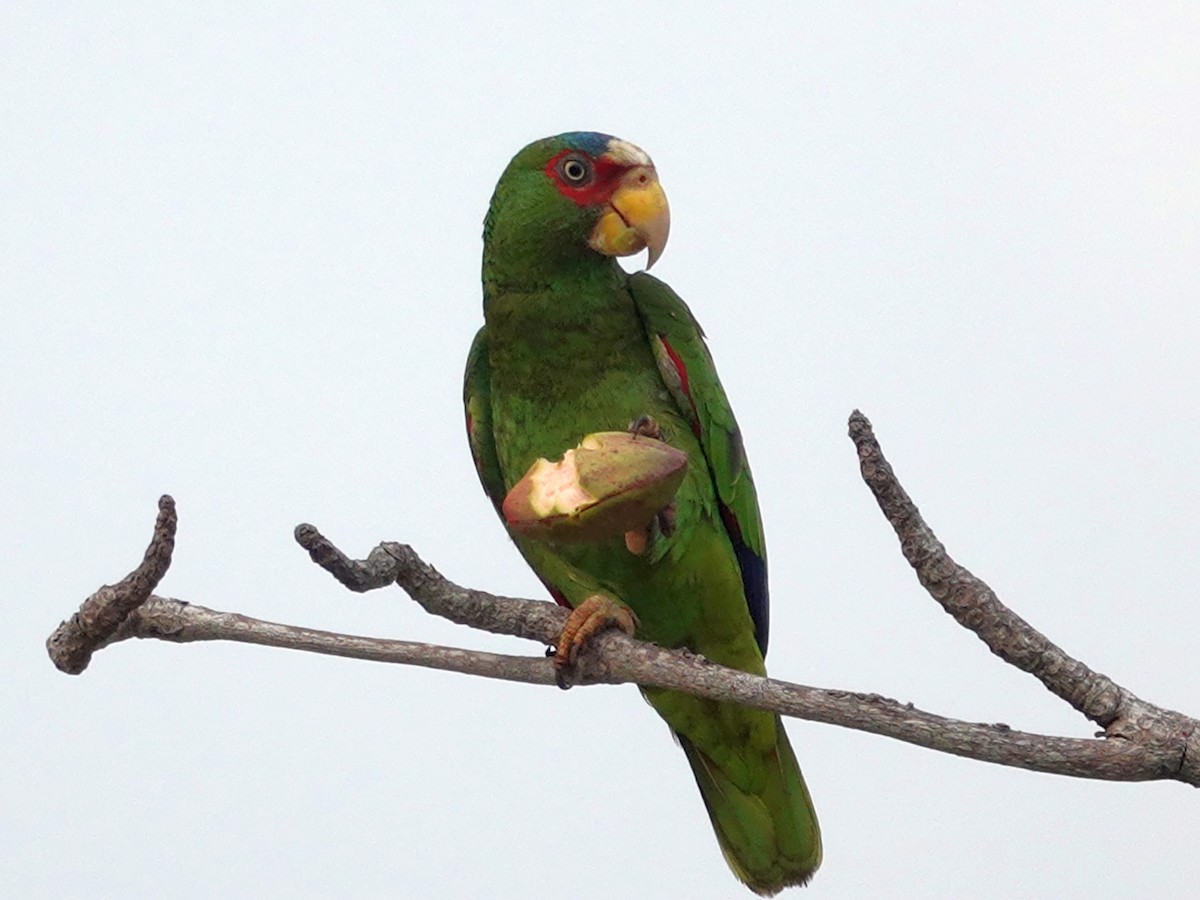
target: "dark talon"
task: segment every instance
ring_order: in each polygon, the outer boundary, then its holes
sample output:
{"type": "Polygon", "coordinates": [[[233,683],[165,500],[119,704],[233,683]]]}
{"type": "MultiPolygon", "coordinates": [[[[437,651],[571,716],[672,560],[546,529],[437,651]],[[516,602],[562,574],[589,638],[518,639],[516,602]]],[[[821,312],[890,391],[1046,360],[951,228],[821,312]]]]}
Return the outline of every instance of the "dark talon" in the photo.
{"type": "Polygon", "coordinates": [[[633,434],[651,438],[658,440],[662,440],[662,431],[656,420],[650,414],[642,414],[630,423],[628,431],[633,434]]]}
{"type": "Polygon", "coordinates": [[[660,532],[664,537],[670,537],[673,533],[675,529],[675,506],[673,502],[658,512],[655,519],[660,532]]]}
{"type": "MultiPolygon", "coordinates": [[[[554,671],[555,683],[560,690],[569,690],[572,686],[566,679],[567,672],[571,670],[571,666],[561,667],[555,664],[554,671]]],[[[548,658],[554,658],[557,654],[557,647],[552,645],[547,647],[544,654],[548,658]]]]}

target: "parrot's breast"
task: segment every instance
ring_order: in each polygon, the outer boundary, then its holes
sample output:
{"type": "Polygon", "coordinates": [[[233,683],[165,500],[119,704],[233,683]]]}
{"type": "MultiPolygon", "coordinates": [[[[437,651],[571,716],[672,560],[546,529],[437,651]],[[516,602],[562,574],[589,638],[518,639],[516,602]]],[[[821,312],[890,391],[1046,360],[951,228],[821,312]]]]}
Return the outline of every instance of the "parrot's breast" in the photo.
{"type": "Polygon", "coordinates": [[[748,671],[763,666],[753,635],[740,574],[728,536],[720,521],[709,465],[695,434],[664,383],[635,304],[622,284],[600,294],[549,289],[489,298],[487,321],[493,435],[507,491],[541,458],[557,460],[589,433],[627,429],[633,421],[648,414],[658,423],[665,441],[689,454],[689,469],[674,499],[675,528],[670,535],[656,534],[645,553],[633,555],[620,537],[589,544],[554,544],[554,571],[527,555],[536,572],[574,604],[591,590],[605,590],[629,605],[640,618],[640,636],[665,646],[682,646],[748,671]]]}

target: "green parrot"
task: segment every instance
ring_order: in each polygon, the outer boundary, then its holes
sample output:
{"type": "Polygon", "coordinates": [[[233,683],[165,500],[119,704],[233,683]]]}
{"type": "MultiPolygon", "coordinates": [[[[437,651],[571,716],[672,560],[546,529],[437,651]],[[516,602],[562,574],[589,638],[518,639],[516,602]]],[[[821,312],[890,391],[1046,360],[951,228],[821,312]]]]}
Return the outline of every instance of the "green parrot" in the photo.
{"type": "MultiPolygon", "coordinates": [[[[684,648],[730,667],[763,676],[768,633],[768,597],[763,527],[741,437],[696,319],[668,285],[644,272],[628,275],[614,259],[648,249],[648,269],[664,249],[669,229],[668,205],[651,158],[634,144],[599,133],[572,132],[534,142],[515,155],[498,182],[485,220],[482,273],[485,321],[469,352],[464,389],[468,437],[480,480],[499,513],[507,494],[539,458],[557,459],[589,433],[629,429],[658,438],[688,455],[686,473],[671,506],[635,541],[632,534],[579,544],[536,540],[509,530],[518,549],[557,602],[573,610],[557,649],[555,665],[570,666],[580,645],[601,628],[616,627],[666,648],[684,648]]],[[[644,689],[645,697],[670,728],[687,756],[725,858],[737,877],[763,896],[807,882],[821,861],[821,841],[812,801],[778,715],[657,689],[644,689]]]]}

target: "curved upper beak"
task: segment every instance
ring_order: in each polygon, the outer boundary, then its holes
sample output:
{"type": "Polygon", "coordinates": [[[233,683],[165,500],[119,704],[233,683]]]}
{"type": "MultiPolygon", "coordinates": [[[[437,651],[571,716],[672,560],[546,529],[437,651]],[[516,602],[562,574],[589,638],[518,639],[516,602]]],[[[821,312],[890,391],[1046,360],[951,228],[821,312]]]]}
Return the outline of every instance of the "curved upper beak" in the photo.
{"type": "Polygon", "coordinates": [[[653,266],[664,250],[669,235],[670,219],[668,202],[653,166],[635,166],[623,175],[617,188],[610,197],[608,207],[602,214],[589,239],[589,246],[601,253],[614,256],[627,256],[648,248],[647,270],[653,266]]]}

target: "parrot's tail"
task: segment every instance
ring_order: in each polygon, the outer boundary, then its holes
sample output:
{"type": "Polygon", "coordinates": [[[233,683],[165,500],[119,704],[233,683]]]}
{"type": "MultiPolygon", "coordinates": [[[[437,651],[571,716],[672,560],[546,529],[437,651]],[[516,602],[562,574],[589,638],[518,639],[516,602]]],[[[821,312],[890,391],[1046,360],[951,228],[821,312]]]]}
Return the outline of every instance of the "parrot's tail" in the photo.
{"type": "Polygon", "coordinates": [[[820,834],[813,805],[781,720],[776,716],[777,743],[763,758],[765,776],[752,793],[740,788],[706,755],[682,735],[676,735],[689,761],[726,860],[736,876],[757,894],[770,896],[789,886],[800,886],[808,882],[820,863],[822,854],[820,834]]]}

